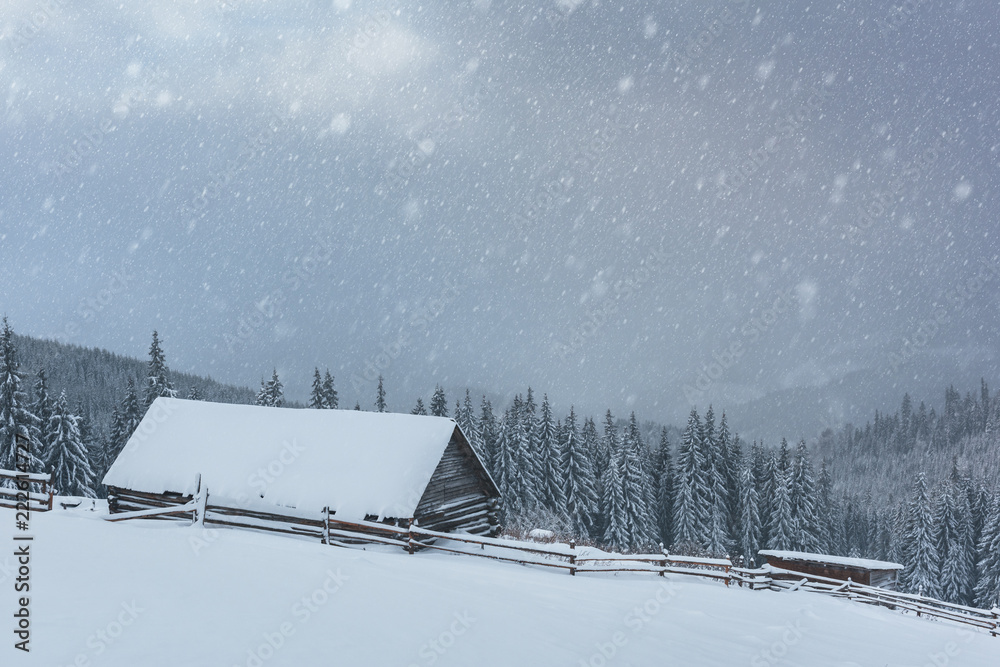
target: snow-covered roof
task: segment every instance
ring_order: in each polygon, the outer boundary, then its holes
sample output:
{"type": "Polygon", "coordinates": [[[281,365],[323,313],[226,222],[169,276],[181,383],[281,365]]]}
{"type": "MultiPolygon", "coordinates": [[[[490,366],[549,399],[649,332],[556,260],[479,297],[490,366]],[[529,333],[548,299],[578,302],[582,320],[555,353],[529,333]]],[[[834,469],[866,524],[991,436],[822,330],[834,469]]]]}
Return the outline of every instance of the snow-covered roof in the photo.
{"type": "Polygon", "coordinates": [[[760,550],[758,555],[769,556],[782,559],[835,565],[872,570],[901,570],[904,566],[896,563],[869,559],[844,557],[793,551],[770,550],[760,550]]]}
{"type": "Polygon", "coordinates": [[[295,409],[226,404],[158,397],[104,478],[105,485],[152,493],[173,492],[188,494],[196,492],[196,475],[200,473],[211,498],[235,499],[243,506],[271,505],[296,508],[300,512],[320,511],[327,506],[344,520],[363,519],[367,514],[404,518],[411,517],[457,426],[450,418],[344,410],[295,409]]]}

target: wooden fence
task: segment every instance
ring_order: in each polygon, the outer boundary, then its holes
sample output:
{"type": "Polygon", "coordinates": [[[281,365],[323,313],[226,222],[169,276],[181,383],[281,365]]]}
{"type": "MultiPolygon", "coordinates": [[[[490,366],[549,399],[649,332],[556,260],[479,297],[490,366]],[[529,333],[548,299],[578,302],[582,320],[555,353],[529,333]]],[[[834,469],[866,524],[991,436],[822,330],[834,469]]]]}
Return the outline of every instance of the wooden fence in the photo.
{"type": "Polygon", "coordinates": [[[193,496],[180,497],[176,505],[112,514],[105,518],[110,521],[133,519],[170,518],[190,521],[199,525],[258,530],[315,539],[325,544],[346,547],[370,544],[394,546],[413,554],[419,551],[433,550],[566,571],[571,574],[634,572],[664,576],[669,573],[707,578],[755,590],[788,591],[804,590],[972,626],[986,630],[993,636],[1000,636],[1000,609],[985,610],[953,604],[931,598],[767,566],[756,569],[734,567],[730,560],[677,556],[666,553],[642,554],[594,553],[577,547],[575,542],[547,544],[433,531],[411,524],[402,526],[387,522],[340,520],[327,508],[312,516],[296,516],[210,504],[208,490],[202,488],[199,479],[198,490],[193,496]],[[455,542],[478,546],[479,549],[458,549],[455,542]]]}
{"type": "Polygon", "coordinates": [[[32,473],[21,473],[14,471],[0,469],[0,507],[12,509],[22,509],[26,507],[28,511],[52,511],[54,494],[52,487],[50,474],[32,473]],[[27,483],[27,490],[21,490],[17,486],[27,483]]]}

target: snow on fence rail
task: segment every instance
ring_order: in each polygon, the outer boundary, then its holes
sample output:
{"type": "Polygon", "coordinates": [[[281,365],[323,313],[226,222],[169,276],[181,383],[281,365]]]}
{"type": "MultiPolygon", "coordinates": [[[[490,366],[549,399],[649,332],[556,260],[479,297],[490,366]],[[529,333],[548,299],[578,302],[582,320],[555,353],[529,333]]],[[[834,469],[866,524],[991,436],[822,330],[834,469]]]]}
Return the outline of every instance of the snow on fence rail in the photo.
{"type": "Polygon", "coordinates": [[[0,507],[12,509],[22,509],[26,508],[30,511],[52,511],[54,493],[51,483],[51,476],[47,473],[22,473],[15,471],[0,469],[0,507]],[[13,481],[13,488],[9,488],[5,480],[13,481]],[[26,485],[27,489],[18,488],[22,485],[26,485]]]}
{"type": "MultiPolygon", "coordinates": [[[[400,547],[411,554],[425,550],[435,550],[520,564],[565,570],[570,574],[632,572],[659,575],[674,574],[704,577],[756,590],[789,591],[811,591],[862,603],[877,605],[977,627],[988,631],[993,636],[1000,636],[1000,609],[984,610],[945,602],[940,600],[769,566],[753,569],[733,566],[730,560],[679,556],[667,554],[618,554],[587,548],[577,549],[576,542],[544,544],[458,533],[446,533],[425,529],[412,523],[402,526],[386,522],[340,520],[327,508],[313,516],[282,515],[209,503],[208,490],[201,487],[199,479],[198,492],[192,496],[179,496],[176,504],[154,506],[108,515],[108,521],[158,518],[187,520],[200,525],[250,529],[320,540],[324,544],[346,547],[374,544],[400,547]],[[480,549],[459,548],[455,543],[476,546],[480,549]]],[[[51,491],[47,506],[51,510],[51,491]]]]}

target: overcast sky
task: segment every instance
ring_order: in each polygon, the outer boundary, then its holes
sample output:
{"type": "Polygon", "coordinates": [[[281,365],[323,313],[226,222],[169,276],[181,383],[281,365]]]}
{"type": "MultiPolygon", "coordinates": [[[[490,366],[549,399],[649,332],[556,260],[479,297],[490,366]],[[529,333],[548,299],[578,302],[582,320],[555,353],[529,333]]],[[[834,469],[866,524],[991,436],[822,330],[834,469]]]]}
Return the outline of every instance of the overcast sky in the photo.
{"type": "MultiPolygon", "coordinates": [[[[1000,27],[994,1],[867,3],[638,2],[395,3],[342,0],[289,3],[249,1],[70,2],[0,1],[0,147],[0,307],[17,331],[144,357],[152,329],[159,329],[171,367],[253,387],[276,366],[290,397],[305,399],[314,365],[332,369],[344,403],[371,405],[377,373],[385,374],[391,409],[407,410],[437,384],[505,397],[528,386],[589,413],[636,410],[641,418],[679,422],[693,403],[734,406],[792,390],[831,386],[857,372],[883,378],[861,401],[865,416],[882,400],[895,405],[918,367],[929,387],[996,371],[1000,250],[996,241],[1000,27]]],[[[774,434],[748,416],[743,428],[774,434]]]]}

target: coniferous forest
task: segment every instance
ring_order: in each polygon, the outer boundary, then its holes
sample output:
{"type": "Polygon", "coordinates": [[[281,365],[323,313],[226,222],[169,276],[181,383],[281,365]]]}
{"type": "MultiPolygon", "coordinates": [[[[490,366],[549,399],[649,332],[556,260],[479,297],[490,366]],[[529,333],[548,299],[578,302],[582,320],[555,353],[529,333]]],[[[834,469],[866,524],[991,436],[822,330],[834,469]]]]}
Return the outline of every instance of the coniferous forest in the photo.
{"type": "MultiPolygon", "coordinates": [[[[503,527],[514,535],[543,527],[561,537],[620,551],[668,550],[672,553],[732,558],[752,565],[760,549],[794,550],[888,560],[904,564],[901,588],[956,603],[987,607],[1000,605],[1000,490],[996,485],[1000,435],[1000,394],[991,394],[985,380],[975,395],[947,387],[941,409],[904,397],[899,411],[891,415],[876,412],[870,424],[825,430],[814,444],[743,442],[722,411],[712,406],[692,410],[681,429],[640,421],[635,414],[556,415],[547,395],[528,389],[506,406],[495,406],[484,396],[476,402],[468,390],[451,406],[445,388],[438,386],[426,405],[419,396],[407,413],[454,417],[484,461],[502,494],[503,527]]],[[[285,400],[282,383],[275,369],[256,392],[169,370],[159,334],[153,332],[146,363],[111,353],[16,336],[5,318],[0,336],[0,469],[14,469],[14,440],[18,433],[33,440],[36,470],[51,472],[58,494],[88,497],[103,496],[100,481],[154,399],[161,396],[272,406],[303,407],[285,400]]],[[[335,409],[340,406],[333,375],[314,369],[308,409],[335,409]]],[[[390,411],[385,378],[380,377],[369,410],[390,411]]]]}

